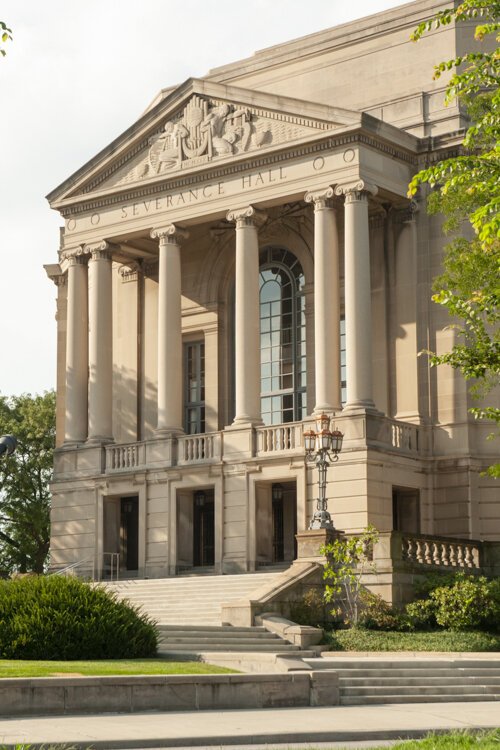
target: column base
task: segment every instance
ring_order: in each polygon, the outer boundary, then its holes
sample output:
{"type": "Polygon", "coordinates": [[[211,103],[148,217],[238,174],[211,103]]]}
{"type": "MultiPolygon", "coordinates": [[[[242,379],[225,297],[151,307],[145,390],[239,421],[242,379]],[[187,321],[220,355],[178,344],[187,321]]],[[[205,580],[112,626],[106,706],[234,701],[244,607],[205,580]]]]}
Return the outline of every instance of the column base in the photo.
{"type": "Polygon", "coordinates": [[[348,413],[356,412],[361,413],[369,413],[377,415],[383,415],[383,412],[377,409],[373,401],[369,400],[364,401],[358,401],[347,403],[346,404],[343,409],[343,414],[348,413]]]}
{"type": "Polygon", "coordinates": [[[173,428],[166,427],[168,428],[157,428],[154,433],[155,438],[161,439],[170,438],[176,438],[184,436],[186,434],[182,428],[173,428]]]}
{"type": "Polygon", "coordinates": [[[335,529],[323,528],[318,529],[310,529],[301,531],[296,534],[297,546],[297,560],[325,561],[325,557],[320,551],[321,547],[329,544],[343,536],[343,532],[335,529]]]}
{"type": "Polygon", "coordinates": [[[98,436],[94,436],[88,438],[85,443],[85,445],[90,446],[113,443],[115,439],[112,437],[98,436]]]}
{"type": "Polygon", "coordinates": [[[235,429],[249,428],[256,427],[260,427],[264,425],[263,421],[260,417],[256,418],[245,416],[240,417],[236,417],[230,425],[225,427],[226,430],[234,428],[235,429]]]}

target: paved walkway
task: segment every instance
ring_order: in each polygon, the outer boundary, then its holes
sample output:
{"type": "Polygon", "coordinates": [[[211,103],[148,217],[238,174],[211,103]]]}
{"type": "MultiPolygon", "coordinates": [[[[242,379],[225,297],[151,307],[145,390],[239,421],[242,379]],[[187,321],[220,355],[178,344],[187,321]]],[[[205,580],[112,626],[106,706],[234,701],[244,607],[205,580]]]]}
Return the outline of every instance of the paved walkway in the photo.
{"type": "Polygon", "coordinates": [[[45,743],[70,743],[79,747],[108,748],[141,748],[229,746],[242,747],[249,745],[270,744],[274,747],[279,744],[294,746],[298,743],[371,741],[422,736],[428,732],[454,729],[491,728],[500,726],[500,702],[472,702],[471,703],[397,704],[361,707],[357,706],[223,711],[121,714],[5,719],[0,720],[0,744],[14,745],[18,743],[40,744],[45,743]]]}

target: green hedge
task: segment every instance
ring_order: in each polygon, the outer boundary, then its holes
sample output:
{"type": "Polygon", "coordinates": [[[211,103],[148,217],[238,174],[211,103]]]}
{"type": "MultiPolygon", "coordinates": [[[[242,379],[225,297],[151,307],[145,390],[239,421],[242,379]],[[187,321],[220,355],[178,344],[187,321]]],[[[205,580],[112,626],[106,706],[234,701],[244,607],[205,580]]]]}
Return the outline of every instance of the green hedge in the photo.
{"type": "Polygon", "coordinates": [[[149,618],[102,587],[82,582],[77,579],[58,576],[45,577],[41,576],[23,578],[10,581],[0,581],[0,658],[11,659],[60,660],[142,658],[156,655],[157,647],[157,629],[149,618]]]}
{"type": "Polygon", "coordinates": [[[500,634],[473,631],[467,632],[446,631],[410,632],[375,631],[357,627],[344,630],[337,630],[326,633],[323,640],[333,651],[390,651],[467,652],[495,652],[500,651],[500,634]]]}

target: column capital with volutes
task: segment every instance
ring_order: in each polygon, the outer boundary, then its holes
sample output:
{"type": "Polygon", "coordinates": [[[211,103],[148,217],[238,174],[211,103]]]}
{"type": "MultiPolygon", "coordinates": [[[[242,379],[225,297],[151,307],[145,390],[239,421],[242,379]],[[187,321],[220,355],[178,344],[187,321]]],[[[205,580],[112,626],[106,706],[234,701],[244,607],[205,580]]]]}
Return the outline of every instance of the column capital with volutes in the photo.
{"type": "Polygon", "coordinates": [[[338,184],[335,189],[335,194],[340,197],[345,197],[346,203],[357,201],[366,200],[371,196],[375,196],[378,192],[377,186],[362,179],[358,179],[347,183],[338,184]]]}
{"type": "Polygon", "coordinates": [[[150,233],[151,239],[158,239],[161,245],[170,244],[181,245],[189,236],[189,232],[183,228],[173,223],[171,224],[151,229],[150,233]]]}
{"type": "Polygon", "coordinates": [[[91,260],[111,260],[114,247],[112,244],[104,240],[102,240],[97,242],[85,244],[84,247],[84,252],[89,255],[91,260]]]}
{"type": "Polygon", "coordinates": [[[227,221],[235,223],[237,228],[248,226],[261,227],[267,219],[267,214],[251,205],[243,207],[229,210],[226,215],[227,221]]]}
{"type": "Polygon", "coordinates": [[[314,203],[314,210],[320,210],[326,208],[331,208],[335,205],[333,200],[335,193],[333,186],[328,186],[315,190],[309,191],[305,194],[304,199],[306,203],[314,203]]]}

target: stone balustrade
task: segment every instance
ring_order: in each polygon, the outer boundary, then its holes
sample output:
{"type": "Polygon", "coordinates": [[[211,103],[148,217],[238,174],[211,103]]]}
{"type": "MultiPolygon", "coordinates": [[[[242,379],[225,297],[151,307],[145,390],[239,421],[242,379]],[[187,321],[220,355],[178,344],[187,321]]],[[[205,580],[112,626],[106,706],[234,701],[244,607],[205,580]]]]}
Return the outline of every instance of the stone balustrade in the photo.
{"type": "MultiPolygon", "coordinates": [[[[74,471],[77,458],[86,473],[120,473],[151,468],[157,469],[163,467],[197,465],[223,461],[230,456],[224,456],[224,441],[225,431],[204,434],[158,437],[146,441],[107,445],[103,450],[97,445],[80,450],[78,457],[75,448],[66,447],[55,452],[55,476],[64,476],[68,470],[74,471]]],[[[425,430],[419,426],[387,418],[381,415],[361,413],[356,414],[340,413],[335,418],[335,426],[344,433],[344,451],[370,448],[417,458],[425,454],[425,430]]],[[[272,459],[281,456],[304,456],[303,431],[312,427],[312,421],[306,421],[251,428],[254,438],[248,441],[255,447],[243,459],[255,457],[272,459]]],[[[229,460],[235,460],[233,452],[229,460]]]]}
{"type": "Polygon", "coordinates": [[[423,536],[403,535],[401,539],[401,559],[415,565],[426,567],[432,567],[468,570],[481,570],[481,561],[482,543],[478,541],[423,536]]]}
{"type": "Polygon", "coordinates": [[[257,456],[271,453],[275,454],[293,451],[303,452],[303,439],[302,441],[303,427],[302,422],[294,423],[257,428],[257,456]]]}
{"type": "Polygon", "coordinates": [[[137,442],[135,443],[106,446],[106,470],[109,472],[124,471],[144,467],[146,463],[146,447],[144,442],[137,442]]]}
{"type": "Polygon", "coordinates": [[[217,432],[215,433],[209,433],[183,436],[178,439],[178,465],[205,463],[211,461],[216,461],[221,460],[221,434],[217,432]]]}

